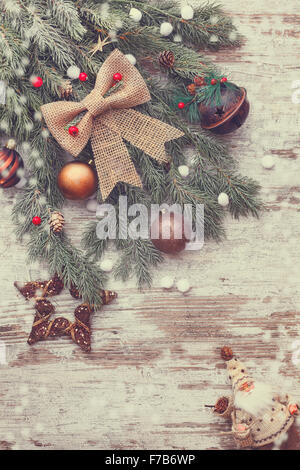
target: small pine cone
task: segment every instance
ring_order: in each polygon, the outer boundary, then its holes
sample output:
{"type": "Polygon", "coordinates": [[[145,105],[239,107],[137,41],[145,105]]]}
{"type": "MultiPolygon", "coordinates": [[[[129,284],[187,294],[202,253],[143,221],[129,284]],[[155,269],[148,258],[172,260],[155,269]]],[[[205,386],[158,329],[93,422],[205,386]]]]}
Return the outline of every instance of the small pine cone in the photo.
{"type": "Polygon", "coordinates": [[[228,398],[226,397],[221,397],[217,402],[215,405],[214,409],[214,413],[215,412],[219,414],[223,414],[226,410],[228,408],[229,402],[228,398]]]}
{"type": "Polygon", "coordinates": [[[54,313],[54,307],[49,300],[44,299],[40,299],[36,301],[35,308],[40,315],[45,316],[52,315],[50,314],[54,313]]]}
{"type": "Polygon", "coordinates": [[[204,77],[197,76],[195,77],[194,78],[194,84],[198,87],[205,86],[206,84],[204,77]]]}
{"type": "Polygon", "coordinates": [[[65,222],[64,217],[60,212],[56,211],[51,214],[51,215],[49,223],[50,223],[50,227],[53,232],[57,234],[61,232],[63,230],[64,224],[65,222]]]}
{"type": "Polygon", "coordinates": [[[73,91],[72,85],[70,80],[66,80],[59,88],[59,93],[61,98],[63,99],[67,99],[72,95],[73,91]]]}
{"type": "Polygon", "coordinates": [[[69,290],[70,293],[73,298],[77,299],[81,299],[82,297],[77,288],[74,284],[72,284],[69,290]]]}
{"type": "Polygon", "coordinates": [[[233,357],[233,352],[231,348],[226,346],[221,349],[221,356],[223,360],[228,361],[232,359],[233,357]]]}
{"type": "Polygon", "coordinates": [[[161,66],[168,68],[172,68],[174,64],[175,60],[175,57],[173,52],[171,51],[164,51],[159,54],[159,62],[161,66]]]}
{"type": "Polygon", "coordinates": [[[187,88],[188,92],[192,95],[195,95],[196,93],[196,88],[197,88],[196,84],[193,83],[187,86],[187,88]]]}

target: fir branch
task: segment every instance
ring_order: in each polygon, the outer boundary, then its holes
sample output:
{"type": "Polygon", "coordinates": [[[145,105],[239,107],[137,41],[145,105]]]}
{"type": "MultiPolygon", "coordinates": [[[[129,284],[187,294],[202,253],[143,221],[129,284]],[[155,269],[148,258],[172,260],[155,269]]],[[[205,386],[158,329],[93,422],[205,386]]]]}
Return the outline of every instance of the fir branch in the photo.
{"type": "Polygon", "coordinates": [[[139,287],[150,286],[152,281],[151,268],[156,266],[163,261],[162,255],[154,246],[150,240],[133,240],[129,239],[116,242],[118,248],[122,250],[122,254],[119,262],[114,269],[114,274],[116,279],[121,279],[124,281],[128,279],[133,271],[136,276],[139,287]]]}
{"type": "Polygon", "coordinates": [[[76,6],[72,2],[64,0],[48,0],[48,5],[53,16],[57,24],[61,29],[66,31],[70,37],[76,41],[80,41],[86,32],[86,30],[81,23],[76,6]]]}

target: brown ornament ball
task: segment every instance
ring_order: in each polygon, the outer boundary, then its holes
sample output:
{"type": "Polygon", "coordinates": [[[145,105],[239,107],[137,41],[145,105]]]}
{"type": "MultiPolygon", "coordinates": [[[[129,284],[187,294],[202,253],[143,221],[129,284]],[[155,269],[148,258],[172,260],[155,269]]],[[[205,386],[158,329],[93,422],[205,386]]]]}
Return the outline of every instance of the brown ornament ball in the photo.
{"type": "Polygon", "coordinates": [[[155,247],[160,251],[170,254],[176,254],[183,250],[184,250],[187,240],[184,233],[184,226],[183,219],[181,214],[171,213],[169,215],[160,213],[158,220],[154,221],[151,227],[151,240],[155,247]],[[159,229],[158,238],[155,234],[155,229],[157,226],[158,223],[158,231],[159,229]]]}
{"type": "Polygon", "coordinates": [[[58,186],[63,195],[66,199],[75,200],[82,200],[86,199],[95,193],[97,189],[97,176],[95,171],[88,163],[77,161],[67,163],[59,172],[58,179],[58,186]]]}
{"type": "Polygon", "coordinates": [[[223,346],[221,350],[221,357],[223,360],[228,361],[232,359],[233,357],[233,352],[231,348],[227,346],[223,346]]]}

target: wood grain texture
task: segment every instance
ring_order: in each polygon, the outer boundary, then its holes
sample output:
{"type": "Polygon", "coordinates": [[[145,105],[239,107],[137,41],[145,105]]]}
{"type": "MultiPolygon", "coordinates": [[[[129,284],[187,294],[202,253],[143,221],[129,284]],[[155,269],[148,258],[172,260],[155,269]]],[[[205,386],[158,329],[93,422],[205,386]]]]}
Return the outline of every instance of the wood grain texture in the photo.
{"type": "MultiPolygon", "coordinates": [[[[33,307],[16,293],[13,282],[29,280],[26,265],[26,247],[15,244],[12,225],[9,218],[16,191],[12,189],[1,192],[0,261],[2,266],[0,333],[1,345],[6,344],[7,364],[0,364],[0,449],[230,449],[235,446],[230,436],[220,436],[220,432],[229,430],[228,426],[203,407],[231,390],[218,348],[229,343],[254,375],[291,392],[300,401],[299,377],[300,365],[292,362],[293,342],[300,341],[299,242],[300,231],[299,122],[300,105],[292,104],[292,82],[300,79],[299,24],[298,1],[253,0],[246,2],[226,0],[225,7],[247,39],[241,49],[209,55],[229,71],[234,82],[246,87],[251,105],[250,115],[245,125],[234,134],[225,138],[239,162],[241,172],[258,180],[262,186],[262,197],[268,209],[259,219],[226,220],[227,239],[223,244],[206,243],[201,252],[185,252],[174,258],[166,258],[166,263],[154,275],[153,289],[140,293],[133,280],[125,284],[111,282],[108,287],[118,291],[119,299],[93,317],[93,352],[87,356],[65,338],[30,347],[25,343],[32,324],[33,307]],[[183,296],[175,288],[167,292],[159,288],[160,277],[167,274],[191,280],[192,290],[183,296]],[[262,169],[261,158],[268,153],[275,155],[276,167],[270,171],[262,169]]],[[[79,243],[83,225],[94,217],[85,210],[85,203],[69,203],[65,210],[66,228],[75,243],[79,243]]],[[[65,292],[56,301],[57,313],[71,318],[76,302],[65,292]]],[[[31,279],[49,277],[40,265],[30,267],[31,279]]]]}

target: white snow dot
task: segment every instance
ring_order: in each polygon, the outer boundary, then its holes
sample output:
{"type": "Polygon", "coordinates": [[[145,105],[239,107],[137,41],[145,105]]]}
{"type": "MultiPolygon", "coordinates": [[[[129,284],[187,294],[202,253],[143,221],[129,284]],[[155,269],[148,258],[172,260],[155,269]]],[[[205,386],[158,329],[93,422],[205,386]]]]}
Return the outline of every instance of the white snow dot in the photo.
{"type": "Polygon", "coordinates": [[[74,65],[72,66],[70,66],[67,70],[67,74],[69,78],[73,79],[77,79],[79,76],[80,72],[80,68],[78,66],[74,65]]]}
{"type": "Polygon", "coordinates": [[[210,42],[213,43],[217,43],[219,40],[217,36],[215,35],[211,35],[209,39],[210,42]]]}
{"type": "Polygon", "coordinates": [[[96,212],[96,211],[98,204],[97,200],[93,199],[89,200],[88,200],[86,204],[86,209],[90,212],[96,212]]]}
{"type": "Polygon", "coordinates": [[[142,16],[142,12],[139,10],[135,8],[131,8],[131,9],[129,13],[129,17],[136,22],[139,22],[141,20],[142,16]]]}
{"type": "Polygon", "coordinates": [[[186,178],[189,174],[189,167],[185,165],[182,165],[178,167],[178,171],[180,175],[184,178],[186,178]]]}
{"type": "Polygon", "coordinates": [[[100,263],[100,267],[104,272],[108,272],[112,271],[113,267],[114,264],[112,260],[106,259],[108,260],[104,260],[100,263]]]}
{"type": "Polygon", "coordinates": [[[40,111],[36,111],[34,114],[34,119],[38,121],[41,121],[42,119],[42,113],[40,111]]]}
{"type": "Polygon", "coordinates": [[[222,205],[220,206],[224,207],[228,206],[229,202],[229,198],[227,194],[225,193],[220,193],[218,197],[218,201],[219,205],[222,205]]]}
{"type": "Polygon", "coordinates": [[[133,66],[134,65],[136,64],[136,59],[134,55],[130,54],[126,54],[125,56],[133,66]]]}
{"type": "Polygon", "coordinates": [[[175,40],[173,41],[179,43],[182,42],[182,36],[179,34],[175,34],[173,39],[175,40]]]}
{"type": "Polygon", "coordinates": [[[194,11],[192,7],[188,5],[186,5],[181,8],[181,17],[186,20],[188,20],[192,19],[194,15],[194,11]]]}
{"type": "Polygon", "coordinates": [[[173,287],[174,283],[174,278],[170,276],[165,276],[161,278],[160,283],[161,287],[166,288],[164,289],[169,289],[173,287]]]}
{"type": "Polygon", "coordinates": [[[180,292],[185,293],[189,291],[190,289],[190,284],[188,280],[186,279],[180,279],[179,281],[178,279],[177,285],[176,283],[177,288],[180,292]]]}
{"type": "Polygon", "coordinates": [[[167,22],[163,22],[160,27],[160,34],[165,37],[170,35],[172,33],[173,29],[173,27],[171,23],[167,22]]]}
{"type": "Polygon", "coordinates": [[[263,157],[261,161],[262,165],[265,169],[271,169],[273,168],[275,164],[274,157],[271,155],[267,155],[263,157]]]}

